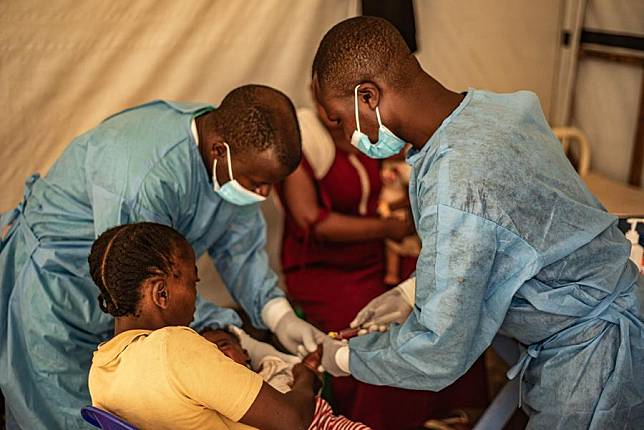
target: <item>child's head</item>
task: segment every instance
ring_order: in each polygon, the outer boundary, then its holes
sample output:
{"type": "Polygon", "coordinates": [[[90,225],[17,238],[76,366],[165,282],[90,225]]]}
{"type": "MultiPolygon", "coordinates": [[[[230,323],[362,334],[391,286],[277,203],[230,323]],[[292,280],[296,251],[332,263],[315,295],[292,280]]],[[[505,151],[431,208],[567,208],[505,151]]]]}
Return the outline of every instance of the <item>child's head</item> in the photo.
{"type": "Polygon", "coordinates": [[[151,319],[163,326],[178,325],[188,325],[192,321],[195,309],[197,273],[194,252],[184,237],[170,227],[153,223],[145,222],[118,226],[108,230],[99,236],[94,243],[88,259],[92,278],[101,291],[98,297],[100,307],[105,312],[117,317],[130,317],[151,319]]]}
{"type": "Polygon", "coordinates": [[[244,365],[248,365],[250,362],[250,358],[246,350],[242,348],[239,339],[235,335],[223,330],[209,330],[201,334],[205,337],[205,338],[216,345],[220,351],[237,363],[244,365]]]}

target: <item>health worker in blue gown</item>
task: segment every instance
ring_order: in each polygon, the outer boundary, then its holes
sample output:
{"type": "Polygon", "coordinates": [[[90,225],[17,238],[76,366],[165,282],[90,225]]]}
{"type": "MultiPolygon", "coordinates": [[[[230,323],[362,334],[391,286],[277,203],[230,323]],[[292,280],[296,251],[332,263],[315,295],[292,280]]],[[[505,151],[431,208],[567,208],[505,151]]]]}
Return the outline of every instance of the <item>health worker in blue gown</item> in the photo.
{"type": "Polygon", "coordinates": [[[314,60],[313,73],[316,97],[329,121],[341,127],[357,148],[373,158],[385,158],[400,152],[406,141],[414,146],[406,157],[413,170],[409,188],[411,208],[422,246],[414,278],[375,298],[359,312],[351,325],[372,329],[392,321],[388,331],[352,338],[347,346],[328,337],[324,342],[323,366],[334,375],[349,374],[367,383],[437,391],[451,384],[475,362],[499,332],[517,340],[525,351],[507,376],[521,379],[520,403],[529,417],[529,429],[644,429],[644,326],[635,292],[644,284],[635,265],[629,261],[630,245],[617,226],[617,218],[607,213],[577,175],[547,123],[536,95],[528,91],[500,94],[474,89],[460,94],[449,91],[422,69],[395,28],[385,20],[362,16],[337,24],[324,36],[314,60]]]}
{"type": "MultiPolygon", "coordinates": [[[[23,201],[12,211],[2,214],[1,226],[4,233],[0,247],[0,386],[5,397],[8,428],[30,430],[87,428],[80,416],[80,408],[90,403],[86,380],[94,349],[113,333],[113,319],[100,310],[87,261],[93,240],[107,228],[126,223],[149,221],[170,225],[186,237],[198,256],[208,251],[233,298],[245,309],[255,327],[272,329],[284,346],[294,353],[301,346],[313,351],[321,333],[296,316],[277,284],[277,277],[269,267],[265,248],[266,227],[258,203],[268,195],[271,184],[282,180],[300,163],[301,149],[299,130],[292,102],[283,94],[268,87],[249,85],[232,90],[217,109],[208,104],[155,101],[120,112],[73,140],[45,177],[33,176],[27,180],[23,201]]],[[[241,324],[238,314],[198,298],[193,328],[199,331],[241,324]]],[[[112,298],[99,297],[103,305],[112,298]]]]}

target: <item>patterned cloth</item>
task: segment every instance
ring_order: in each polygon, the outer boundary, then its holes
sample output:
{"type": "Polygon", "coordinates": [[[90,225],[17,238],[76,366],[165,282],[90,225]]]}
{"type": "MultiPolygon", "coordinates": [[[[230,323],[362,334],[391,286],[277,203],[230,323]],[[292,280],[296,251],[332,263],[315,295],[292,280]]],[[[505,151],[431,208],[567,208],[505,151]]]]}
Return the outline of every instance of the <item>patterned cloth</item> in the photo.
{"type": "Polygon", "coordinates": [[[331,407],[325,400],[317,396],[313,421],[307,430],[371,430],[371,428],[361,423],[352,421],[341,415],[334,415],[331,407]]]}
{"type": "MultiPolygon", "coordinates": [[[[317,397],[313,420],[308,429],[311,430],[373,430],[372,428],[360,423],[351,420],[341,415],[334,415],[332,408],[323,398],[317,397]]],[[[268,356],[261,361],[258,373],[264,380],[274,388],[283,393],[290,391],[293,383],[292,363],[288,363],[278,357],[268,356]]]]}

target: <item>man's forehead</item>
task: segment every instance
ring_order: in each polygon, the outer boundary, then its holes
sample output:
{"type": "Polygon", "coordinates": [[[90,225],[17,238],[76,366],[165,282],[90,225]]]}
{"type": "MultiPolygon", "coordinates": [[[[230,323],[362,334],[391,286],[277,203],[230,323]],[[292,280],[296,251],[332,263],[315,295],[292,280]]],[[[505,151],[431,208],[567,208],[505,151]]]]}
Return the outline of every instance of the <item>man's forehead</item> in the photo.
{"type": "Polygon", "coordinates": [[[330,114],[334,114],[337,110],[342,108],[345,104],[341,97],[338,95],[331,94],[331,92],[321,88],[317,79],[313,80],[313,94],[315,101],[324,111],[327,116],[330,114]]]}
{"type": "Polygon", "coordinates": [[[313,93],[315,98],[318,103],[325,103],[333,102],[336,98],[328,88],[324,88],[321,84],[318,78],[317,73],[313,79],[313,93]]]}

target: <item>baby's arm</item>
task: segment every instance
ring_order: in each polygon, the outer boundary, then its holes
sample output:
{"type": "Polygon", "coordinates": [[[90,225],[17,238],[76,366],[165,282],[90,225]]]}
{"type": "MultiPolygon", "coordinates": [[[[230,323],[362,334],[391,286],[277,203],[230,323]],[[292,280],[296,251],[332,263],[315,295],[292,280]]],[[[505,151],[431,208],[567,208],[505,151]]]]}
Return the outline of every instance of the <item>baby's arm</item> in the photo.
{"type": "MultiPolygon", "coordinates": [[[[321,345],[316,351],[305,357],[301,363],[297,363],[292,367],[293,383],[291,391],[282,395],[286,402],[290,403],[289,406],[300,413],[299,418],[303,421],[295,423],[297,424],[308,423],[305,428],[312,422],[315,409],[315,395],[321,387],[321,381],[318,370],[321,360],[322,349],[321,345]]],[[[288,418],[277,417],[273,408],[278,406],[280,400],[275,398],[275,393],[279,393],[265,382],[256,400],[241,421],[246,424],[253,425],[262,428],[272,428],[254,421],[256,413],[259,420],[266,418],[266,414],[280,423],[279,428],[298,428],[284,420],[288,418]],[[261,402],[255,411],[255,404],[261,402]]],[[[298,417],[290,417],[295,421],[298,417]]]]}
{"type": "Polygon", "coordinates": [[[293,366],[293,375],[294,379],[293,388],[295,389],[296,386],[305,387],[316,393],[319,391],[322,385],[322,374],[319,370],[321,369],[322,345],[319,345],[316,351],[312,352],[303,358],[302,362],[298,363],[293,366]]]}

